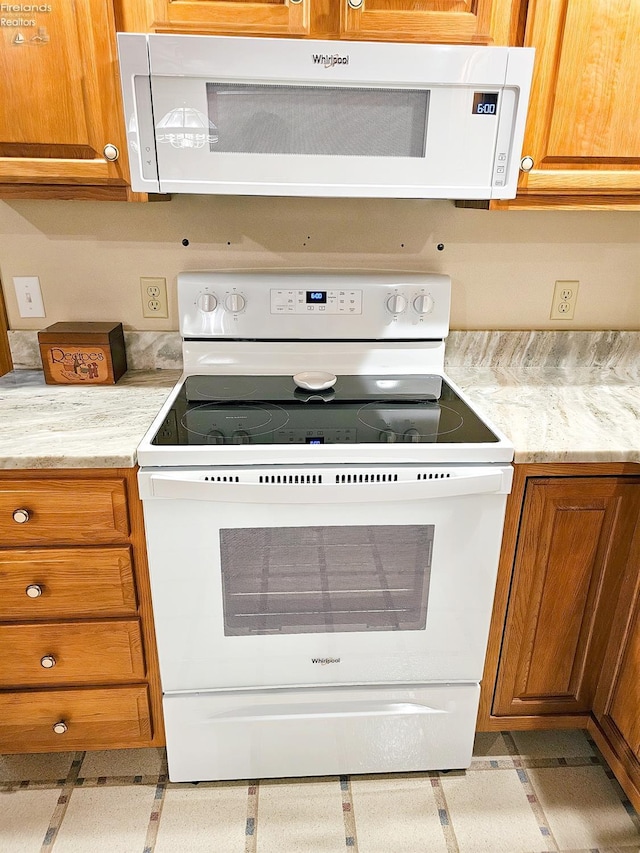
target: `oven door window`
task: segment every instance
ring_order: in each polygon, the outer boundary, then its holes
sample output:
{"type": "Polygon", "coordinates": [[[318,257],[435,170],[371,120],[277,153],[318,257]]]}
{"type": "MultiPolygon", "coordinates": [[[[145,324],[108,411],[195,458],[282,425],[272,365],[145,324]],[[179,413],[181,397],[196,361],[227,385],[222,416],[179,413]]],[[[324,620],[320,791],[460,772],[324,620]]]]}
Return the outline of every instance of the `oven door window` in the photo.
{"type": "Polygon", "coordinates": [[[425,630],[435,525],[359,525],[346,526],[220,529],[220,541],[224,619],[225,636],[344,632],[425,630]]]}

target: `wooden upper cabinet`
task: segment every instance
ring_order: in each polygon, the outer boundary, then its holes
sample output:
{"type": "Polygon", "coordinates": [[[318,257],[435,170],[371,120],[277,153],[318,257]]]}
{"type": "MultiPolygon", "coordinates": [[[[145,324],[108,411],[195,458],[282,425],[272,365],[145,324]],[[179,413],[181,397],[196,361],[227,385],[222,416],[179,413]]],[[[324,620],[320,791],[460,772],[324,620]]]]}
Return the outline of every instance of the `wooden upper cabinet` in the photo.
{"type": "Polygon", "coordinates": [[[287,0],[218,0],[114,0],[118,30],[130,32],[141,32],[270,36],[294,36],[301,37],[309,34],[309,12],[310,0],[295,2],[287,0]]]}
{"type": "Polygon", "coordinates": [[[563,197],[572,198],[583,207],[605,202],[640,206],[640,65],[637,58],[640,41],[640,4],[634,0],[539,0],[529,3],[524,43],[537,49],[523,155],[532,157],[535,166],[528,174],[522,172],[517,202],[497,203],[496,207],[516,206],[537,195],[561,204],[563,197]]]}
{"type": "Polygon", "coordinates": [[[103,0],[54,1],[48,11],[2,13],[9,20],[23,20],[25,24],[0,27],[0,196],[25,194],[22,190],[30,185],[59,187],[56,196],[81,195],[78,191],[81,186],[94,187],[93,197],[127,198],[128,168],[118,81],[113,8],[103,0]],[[120,152],[116,160],[109,160],[115,152],[106,146],[112,146],[120,152]]]}
{"type": "Polygon", "coordinates": [[[341,17],[341,30],[343,37],[351,39],[376,40],[395,40],[411,42],[461,43],[487,43],[491,41],[490,30],[492,6],[502,6],[507,13],[509,4],[486,0],[342,0],[341,17]]]}
{"type": "Polygon", "coordinates": [[[277,0],[269,2],[258,0],[115,0],[119,28],[131,32],[167,32],[281,36],[357,40],[480,44],[493,42],[507,43],[521,4],[519,0],[299,0],[277,0]]]}

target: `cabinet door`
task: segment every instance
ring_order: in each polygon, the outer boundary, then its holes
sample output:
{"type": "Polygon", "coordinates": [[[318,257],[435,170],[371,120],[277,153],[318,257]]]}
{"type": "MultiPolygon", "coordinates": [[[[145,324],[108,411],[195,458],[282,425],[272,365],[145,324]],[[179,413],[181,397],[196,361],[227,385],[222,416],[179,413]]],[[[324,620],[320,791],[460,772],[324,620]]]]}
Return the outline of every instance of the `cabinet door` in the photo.
{"type": "MultiPolygon", "coordinates": [[[[544,194],[548,196],[574,196],[586,205],[602,196],[625,203],[624,195],[640,190],[640,64],[637,59],[640,40],[640,4],[632,0],[549,0],[544,3],[529,4],[525,43],[536,48],[534,75],[523,154],[533,157],[534,168],[521,176],[519,199],[528,194],[544,194]]],[[[638,199],[626,198],[628,205],[638,204],[638,199]]]]}
{"type": "Polygon", "coordinates": [[[615,684],[608,706],[607,715],[620,733],[636,759],[640,760],[640,607],[636,607],[636,612],[627,637],[615,684]]]}
{"type": "Polygon", "coordinates": [[[515,2],[506,0],[335,0],[341,3],[341,21],[342,37],[353,39],[413,42],[456,43],[487,43],[491,42],[492,14],[496,21],[510,20],[515,2]]]}
{"type": "Polygon", "coordinates": [[[39,11],[2,14],[6,20],[23,21],[23,25],[5,25],[0,30],[0,195],[15,195],[20,185],[52,185],[115,187],[126,197],[127,169],[115,51],[115,27],[111,5],[100,0],[77,0],[70,2],[29,6],[39,11]],[[105,146],[114,146],[120,154],[113,162],[107,158],[115,152],[105,146]]]}
{"type": "Polygon", "coordinates": [[[519,22],[520,0],[297,0],[174,0],[115,0],[119,28],[131,32],[169,32],[310,37],[315,38],[447,43],[489,43],[494,38],[497,43],[510,43],[519,22]]]}
{"type": "Polygon", "coordinates": [[[605,747],[612,748],[625,773],[630,777],[636,787],[636,797],[640,797],[640,570],[640,523],[634,541],[635,553],[630,561],[618,600],[618,606],[612,621],[611,632],[593,709],[594,715],[600,728],[606,739],[605,747]]]}
{"type": "Polygon", "coordinates": [[[493,710],[495,716],[586,713],[590,712],[623,574],[629,560],[635,525],[640,513],[640,481],[636,478],[531,478],[527,484],[515,561],[493,710]]]}
{"type": "Polygon", "coordinates": [[[118,29],[130,32],[165,32],[228,35],[303,36],[309,34],[310,5],[313,0],[115,0],[118,29]]]}

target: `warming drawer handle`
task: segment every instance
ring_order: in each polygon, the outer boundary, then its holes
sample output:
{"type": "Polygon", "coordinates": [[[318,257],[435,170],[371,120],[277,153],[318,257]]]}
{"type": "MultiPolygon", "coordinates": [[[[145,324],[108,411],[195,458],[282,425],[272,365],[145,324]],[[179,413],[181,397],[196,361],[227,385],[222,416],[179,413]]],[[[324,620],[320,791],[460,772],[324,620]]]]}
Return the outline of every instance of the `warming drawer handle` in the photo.
{"type": "Polygon", "coordinates": [[[188,473],[150,475],[150,497],[181,500],[204,500],[228,503],[324,504],[371,503],[404,500],[420,500],[463,496],[477,494],[508,493],[510,482],[504,478],[502,469],[446,478],[408,482],[374,483],[286,484],[263,484],[203,481],[200,477],[190,478],[188,473]]]}
{"type": "Polygon", "coordinates": [[[204,722],[229,723],[246,723],[253,722],[337,718],[366,718],[386,716],[420,716],[444,714],[444,710],[409,702],[354,702],[352,703],[310,703],[303,706],[291,705],[276,705],[272,706],[258,705],[214,715],[204,722]]]}

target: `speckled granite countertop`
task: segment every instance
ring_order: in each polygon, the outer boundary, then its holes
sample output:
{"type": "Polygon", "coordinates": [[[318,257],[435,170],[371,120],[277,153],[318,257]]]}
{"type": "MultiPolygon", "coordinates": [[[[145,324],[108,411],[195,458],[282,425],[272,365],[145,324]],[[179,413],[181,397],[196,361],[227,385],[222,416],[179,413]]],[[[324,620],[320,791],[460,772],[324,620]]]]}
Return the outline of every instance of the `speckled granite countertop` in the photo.
{"type": "Polygon", "coordinates": [[[17,370],[0,379],[0,469],[82,468],[130,467],[136,465],[136,448],[179,377],[181,370],[129,371],[116,385],[87,387],[46,385],[41,371],[17,370]]]}
{"type": "MultiPolygon", "coordinates": [[[[640,332],[453,332],[447,343],[446,371],[480,409],[514,443],[516,462],[640,462],[640,332]]],[[[73,387],[45,385],[41,371],[18,370],[0,379],[0,469],[46,468],[125,467],[136,465],[136,448],[181,373],[178,364],[174,370],[131,370],[114,386],[73,387]]]]}

